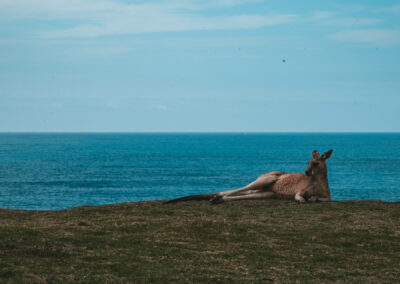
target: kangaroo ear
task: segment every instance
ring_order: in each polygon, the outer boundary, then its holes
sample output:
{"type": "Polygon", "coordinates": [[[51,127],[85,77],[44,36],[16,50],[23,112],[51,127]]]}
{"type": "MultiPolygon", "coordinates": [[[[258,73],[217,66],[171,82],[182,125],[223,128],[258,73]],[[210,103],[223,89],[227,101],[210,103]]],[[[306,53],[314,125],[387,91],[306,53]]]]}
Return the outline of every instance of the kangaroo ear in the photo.
{"type": "Polygon", "coordinates": [[[324,153],[321,157],[322,160],[324,160],[328,159],[331,155],[333,151],[331,148],[330,150],[324,153]]]}
{"type": "Polygon", "coordinates": [[[320,158],[320,155],[318,151],[316,150],[314,150],[312,154],[313,158],[316,159],[320,158]]]}

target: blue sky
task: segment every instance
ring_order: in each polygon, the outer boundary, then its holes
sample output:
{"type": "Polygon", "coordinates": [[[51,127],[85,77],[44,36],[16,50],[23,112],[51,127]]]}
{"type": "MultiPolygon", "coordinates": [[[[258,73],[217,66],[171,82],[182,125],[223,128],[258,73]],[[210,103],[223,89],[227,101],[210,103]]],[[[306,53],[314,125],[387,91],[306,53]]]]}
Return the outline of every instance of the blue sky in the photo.
{"type": "Polygon", "coordinates": [[[45,0],[0,0],[0,131],[59,132],[67,131],[164,132],[189,132],[218,131],[227,132],[347,132],[400,131],[400,3],[396,1],[287,1],[215,0],[211,1],[45,0]]]}

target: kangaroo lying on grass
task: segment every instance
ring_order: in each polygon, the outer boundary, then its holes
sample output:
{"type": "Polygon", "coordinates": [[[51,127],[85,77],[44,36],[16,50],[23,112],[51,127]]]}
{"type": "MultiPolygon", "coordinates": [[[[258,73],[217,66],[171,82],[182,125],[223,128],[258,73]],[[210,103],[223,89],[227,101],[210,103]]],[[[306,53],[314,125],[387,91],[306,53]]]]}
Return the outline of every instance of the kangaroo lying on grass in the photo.
{"type": "Polygon", "coordinates": [[[313,159],[310,160],[304,174],[300,173],[286,173],[278,171],[274,171],[266,173],[260,176],[253,182],[244,187],[237,189],[208,194],[187,196],[171,200],[165,202],[165,204],[192,200],[208,200],[213,204],[219,203],[232,200],[265,199],[270,199],[274,198],[281,199],[293,199],[301,203],[308,201],[312,202],[319,201],[331,201],[331,196],[327,176],[327,170],[326,161],[331,155],[333,151],[332,148],[321,156],[316,150],[312,153],[313,159]]]}

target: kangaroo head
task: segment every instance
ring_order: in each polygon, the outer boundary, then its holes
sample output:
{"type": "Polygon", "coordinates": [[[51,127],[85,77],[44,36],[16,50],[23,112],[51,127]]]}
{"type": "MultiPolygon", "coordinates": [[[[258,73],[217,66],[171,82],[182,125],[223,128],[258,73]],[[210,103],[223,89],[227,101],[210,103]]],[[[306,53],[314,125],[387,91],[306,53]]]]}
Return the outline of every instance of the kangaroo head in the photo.
{"type": "Polygon", "coordinates": [[[312,154],[313,158],[309,162],[307,167],[305,171],[305,175],[310,176],[319,176],[326,177],[327,175],[327,170],[326,161],[331,155],[333,151],[332,149],[326,152],[321,156],[317,150],[314,150],[312,154]]]}

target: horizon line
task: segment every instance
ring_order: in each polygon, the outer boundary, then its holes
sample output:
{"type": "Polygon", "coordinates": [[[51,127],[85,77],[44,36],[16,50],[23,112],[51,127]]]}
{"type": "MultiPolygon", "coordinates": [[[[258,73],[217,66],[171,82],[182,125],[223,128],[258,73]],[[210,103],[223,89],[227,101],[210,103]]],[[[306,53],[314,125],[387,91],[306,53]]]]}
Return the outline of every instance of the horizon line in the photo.
{"type": "Polygon", "coordinates": [[[265,131],[0,131],[0,134],[400,134],[400,131],[269,131],[271,132],[265,131]]]}

